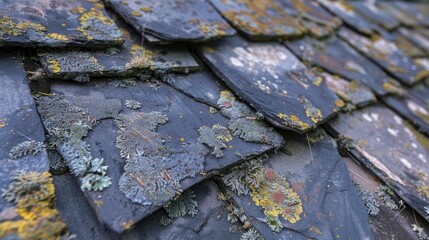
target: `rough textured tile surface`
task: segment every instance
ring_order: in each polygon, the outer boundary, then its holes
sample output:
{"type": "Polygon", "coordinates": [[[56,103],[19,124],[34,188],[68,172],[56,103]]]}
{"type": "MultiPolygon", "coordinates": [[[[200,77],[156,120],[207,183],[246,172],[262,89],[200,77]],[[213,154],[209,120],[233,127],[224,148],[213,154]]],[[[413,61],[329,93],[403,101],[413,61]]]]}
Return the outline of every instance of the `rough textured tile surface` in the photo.
{"type": "MultiPolygon", "coordinates": [[[[413,230],[413,224],[429,230],[429,225],[427,221],[418,215],[414,214],[412,209],[400,203],[400,199],[376,176],[363,166],[359,164],[351,158],[345,157],[344,159],[351,174],[353,180],[360,189],[360,192],[364,192],[368,195],[372,195],[375,200],[373,203],[378,203],[378,214],[369,216],[369,222],[376,238],[377,239],[416,239],[417,235],[413,230]]],[[[366,203],[370,206],[370,201],[366,203]]]]}
{"type": "Polygon", "coordinates": [[[141,33],[148,33],[160,39],[171,41],[203,41],[235,34],[235,30],[223,19],[207,1],[195,0],[181,1],[183,0],[146,0],[142,1],[132,0],[111,0],[110,3],[114,9],[136,29],[141,33]]]}
{"type": "Polygon", "coordinates": [[[295,18],[285,12],[277,0],[263,0],[255,2],[256,1],[242,0],[237,1],[227,0],[209,0],[220,13],[238,30],[242,32],[247,36],[254,39],[267,39],[291,37],[296,37],[302,35],[304,31],[304,29],[295,18]]]}
{"type": "Polygon", "coordinates": [[[367,56],[403,83],[409,85],[413,84],[429,76],[429,71],[417,66],[411,58],[405,54],[393,43],[381,37],[374,37],[374,39],[370,39],[365,37],[343,27],[339,32],[339,36],[363,54],[367,56]]]}
{"type": "Polygon", "coordinates": [[[407,38],[410,42],[414,44],[421,49],[423,49],[426,53],[427,56],[429,53],[429,38],[425,36],[419,32],[418,31],[406,28],[401,28],[398,30],[401,35],[407,38]]]}
{"type": "Polygon", "coordinates": [[[53,78],[68,79],[80,82],[84,82],[89,81],[90,77],[101,76],[120,76],[124,77],[129,76],[147,75],[154,71],[167,72],[187,72],[196,70],[200,67],[183,44],[179,44],[168,46],[158,46],[146,42],[142,42],[141,36],[120,19],[116,17],[116,21],[127,38],[122,48],[108,48],[102,51],[67,50],[63,51],[50,51],[42,50],[38,52],[41,63],[48,76],[53,78]]]}
{"type": "Polygon", "coordinates": [[[429,218],[425,211],[429,197],[429,188],[428,167],[427,163],[429,154],[429,143],[428,139],[414,129],[412,125],[405,121],[392,111],[385,107],[377,105],[353,112],[347,115],[341,115],[329,123],[329,128],[331,133],[342,138],[343,146],[347,148],[351,155],[358,160],[372,171],[379,177],[391,188],[408,204],[424,217],[429,218]]]}
{"type": "Polygon", "coordinates": [[[346,43],[340,39],[334,38],[323,41],[319,41],[307,37],[300,40],[292,41],[286,43],[289,48],[306,63],[313,64],[321,67],[332,74],[336,74],[349,80],[354,80],[362,83],[369,87],[378,95],[384,95],[394,90],[397,83],[389,77],[377,66],[353,49],[346,43]]]}
{"type": "Polygon", "coordinates": [[[184,239],[234,239],[238,240],[246,231],[241,227],[239,221],[233,224],[229,222],[228,209],[229,203],[219,199],[220,190],[213,181],[205,181],[187,190],[193,192],[197,196],[193,199],[196,201],[198,213],[194,216],[184,216],[172,219],[172,223],[167,226],[162,226],[159,221],[164,217],[169,216],[165,210],[160,210],[138,223],[135,228],[128,232],[123,234],[122,239],[126,240],[137,239],[184,239]]]}
{"type": "Polygon", "coordinates": [[[322,7],[317,1],[313,0],[309,1],[305,0],[283,0],[278,3],[283,7],[286,12],[295,17],[299,20],[300,24],[306,28],[307,32],[316,37],[320,38],[325,37],[329,35],[334,32],[336,28],[340,26],[342,22],[339,18],[335,17],[322,7]]]}
{"type": "Polygon", "coordinates": [[[250,43],[239,37],[233,37],[208,45],[200,49],[200,54],[210,66],[215,73],[235,92],[258,111],[265,115],[266,119],[275,126],[300,132],[305,132],[316,126],[334,114],[343,104],[326,86],[323,82],[284,46],[277,43],[250,43]]]}
{"type": "Polygon", "coordinates": [[[77,0],[55,1],[37,0],[33,1],[19,0],[16,1],[0,0],[0,46],[46,46],[53,47],[76,46],[90,47],[99,46],[118,45],[123,42],[121,32],[115,24],[107,15],[104,9],[104,5],[98,0],[93,1],[77,0]]]}
{"type": "Polygon", "coordinates": [[[266,127],[259,127],[245,132],[241,130],[243,126],[235,124],[235,128],[230,129],[229,120],[219,113],[212,113],[208,106],[201,104],[169,87],[161,83],[155,84],[151,82],[137,82],[136,86],[125,88],[111,86],[103,80],[87,84],[84,89],[78,84],[55,83],[52,87],[53,92],[76,97],[92,96],[90,97],[102,96],[107,99],[119,99],[126,105],[126,100],[134,100],[142,103],[139,110],[128,109],[124,106],[115,121],[111,119],[101,120],[84,139],[94,157],[104,158],[104,163],[108,168],[107,174],[112,180],[112,184],[102,191],[85,191],[86,196],[101,221],[117,232],[122,232],[153,212],[175,196],[176,192],[186,189],[211,174],[213,170],[224,168],[245,158],[257,155],[280,146],[282,139],[278,134],[266,127]],[[255,143],[258,138],[261,143],[255,143]]]}
{"type": "Polygon", "coordinates": [[[378,8],[374,1],[364,0],[366,1],[350,1],[349,3],[353,8],[356,12],[364,17],[369,21],[377,23],[380,26],[386,29],[390,30],[394,29],[399,26],[400,23],[393,17],[378,8]]]}
{"type": "Polygon", "coordinates": [[[329,89],[337,94],[342,100],[351,105],[346,108],[351,109],[357,107],[362,107],[370,104],[376,102],[376,97],[369,88],[356,81],[348,81],[337,76],[324,72],[318,74],[323,77],[329,89]]]}
{"type": "Polygon", "coordinates": [[[284,135],[287,140],[280,153],[271,155],[264,161],[247,165],[241,165],[236,169],[227,170],[221,181],[228,186],[234,186],[227,189],[240,189],[239,186],[247,188],[247,193],[234,190],[233,199],[241,206],[255,228],[267,239],[366,239],[374,238],[369,226],[367,212],[354,187],[345,164],[342,160],[337,151],[334,140],[327,135],[322,129],[307,135],[300,135],[288,133],[284,135]]]}
{"type": "Polygon", "coordinates": [[[355,11],[348,1],[340,0],[336,0],[332,1],[328,0],[318,0],[321,4],[334,14],[342,19],[344,23],[363,34],[370,35],[375,31],[377,27],[372,23],[364,18],[355,11]]]}
{"type": "Polygon", "coordinates": [[[406,12],[402,11],[397,6],[396,7],[394,2],[387,2],[379,1],[375,4],[384,12],[385,12],[398,20],[402,25],[411,27],[420,25],[419,20],[414,16],[413,16],[406,12]]]}

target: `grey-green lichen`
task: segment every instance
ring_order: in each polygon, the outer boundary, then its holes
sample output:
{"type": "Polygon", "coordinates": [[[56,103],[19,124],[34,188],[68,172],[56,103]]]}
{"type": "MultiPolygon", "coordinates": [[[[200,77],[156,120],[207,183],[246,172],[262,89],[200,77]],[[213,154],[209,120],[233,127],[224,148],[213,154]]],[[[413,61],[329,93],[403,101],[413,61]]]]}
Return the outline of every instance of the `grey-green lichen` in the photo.
{"type": "Polygon", "coordinates": [[[263,168],[263,163],[261,159],[253,159],[244,162],[223,172],[221,175],[221,179],[225,185],[231,189],[231,190],[239,195],[247,195],[250,190],[248,186],[252,185],[258,187],[263,178],[258,172],[263,168]]]}
{"type": "Polygon", "coordinates": [[[111,79],[107,81],[107,84],[114,87],[118,87],[125,88],[138,85],[137,84],[137,81],[133,78],[130,78],[126,79],[111,79]]]}
{"type": "Polygon", "coordinates": [[[33,140],[29,140],[20,143],[15,146],[10,150],[9,155],[10,158],[15,159],[23,157],[30,155],[34,156],[38,153],[44,150],[44,144],[41,142],[37,142],[33,140]]]}
{"type": "Polygon", "coordinates": [[[167,123],[169,117],[159,112],[136,112],[128,115],[120,114],[115,121],[119,129],[116,142],[121,155],[126,161],[124,172],[119,181],[119,189],[124,193],[126,197],[137,203],[145,205],[159,205],[166,202],[182,191],[179,181],[187,177],[194,177],[203,170],[204,158],[207,153],[207,149],[200,143],[193,143],[184,145],[179,149],[171,149],[165,146],[163,136],[155,131],[158,125],[167,123]]]}
{"type": "Polygon", "coordinates": [[[357,189],[360,196],[361,196],[362,200],[367,208],[368,213],[372,216],[376,216],[378,215],[380,210],[379,209],[380,205],[376,198],[375,198],[374,194],[366,190],[363,190],[359,184],[355,184],[356,189],[357,189]]]}
{"type": "Polygon", "coordinates": [[[382,186],[377,193],[378,196],[385,205],[389,208],[393,210],[398,210],[399,208],[399,207],[396,203],[392,197],[394,196],[394,194],[392,190],[386,186],[382,186]]]}
{"type": "Polygon", "coordinates": [[[416,234],[419,240],[427,240],[429,239],[428,235],[424,232],[424,229],[416,224],[411,224],[412,228],[412,229],[416,234]]]}
{"type": "Polygon", "coordinates": [[[166,216],[161,216],[159,220],[159,224],[165,227],[166,226],[170,225],[171,223],[172,225],[173,220],[170,218],[166,216]]]}
{"type": "Polygon", "coordinates": [[[126,100],[125,102],[125,106],[130,109],[135,110],[137,110],[141,108],[142,106],[143,105],[139,102],[135,100],[126,100]]]}
{"type": "Polygon", "coordinates": [[[205,144],[211,148],[213,149],[212,154],[219,158],[224,156],[222,149],[225,149],[226,147],[225,143],[230,141],[233,139],[232,138],[231,134],[227,128],[221,125],[217,124],[216,124],[211,127],[204,126],[200,127],[198,131],[200,135],[198,139],[199,142],[205,144]]]}
{"type": "Polygon", "coordinates": [[[168,225],[172,223],[173,219],[187,215],[193,217],[199,212],[197,208],[198,204],[196,200],[195,201],[196,196],[193,190],[189,189],[177,196],[175,198],[164,205],[164,209],[167,213],[168,217],[163,215],[160,220],[160,224],[164,226],[168,225]]]}
{"type": "Polygon", "coordinates": [[[275,147],[280,147],[283,142],[283,138],[276,131],[263,121],[262,121],[258,115],[245,104],[237,100],[233,94],[229,90],[225,90],[221,92],[221,93],[217,103],[220,109],[222,114],[230,119],[228,127],[234,135],[246,141],[251,142],[264,143],[269,144],[275,147]]]}
{"type": "Polygon", "coordinates": [[[268,215],[266,218],[267,223],[271,230],[275,232],[279,232],[283,229],[283,225],[282,224],[278,218],[279,217],[275,217],[268,215]]]}
{"type": "Polygon", "coordinates": [[[103,159],[93,158],[88,144],[82,140],[92,128],[95,122],[91,121],[86,112],[82,109],[74,105],[61,95],[55,95],[51,96],[45,96],[37,98],[38,110],[42,119],[45,128],[48,134],[47,139],[51,147],[54,147],[60,153],[74,175],[80,179],[82,190],[88,190],[99,191],[110,186],[111,180],[107,173],[107,166],[103,166],[103,159]]]}
{"type": "Polygon", "coordinates": [[[249,230],[244,233],[240,236],[240,240],[264,240],[264,239],[261,234],[254,229],[255,228],[250,228],[249,230]]]}

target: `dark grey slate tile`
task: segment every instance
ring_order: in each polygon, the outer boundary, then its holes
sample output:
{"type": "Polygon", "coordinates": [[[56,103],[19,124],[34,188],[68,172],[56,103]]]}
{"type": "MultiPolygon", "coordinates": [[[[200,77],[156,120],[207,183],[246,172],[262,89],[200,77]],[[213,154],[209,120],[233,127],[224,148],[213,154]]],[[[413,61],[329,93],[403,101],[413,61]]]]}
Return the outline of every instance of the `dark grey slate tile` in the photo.
{"type": "Polygon", "coordinates": [[[417,24],[416,25],[424,26],[428,27],[429,25],[429,8],[427,3],[410,2],[398,1],[394,1],[391,5],[395,8],[396,8],[409,18],[413,19],[417,24]]]}
{"type": "Polygon", "coordinates": [[[357,13],[349,3],[348,1],[342,0],[336,0],[332,1],[328,0],[318,0],[322,5],[334,14],[340,18],[341,18],[344,23],[356,30],[366,35],[370,35],[377,30],[377,26],[370,21],[367,20],[357,13]]]}
{"type": "Polygon", "coordinates": [[[279,0],[268,0],[255,2],[249,1],[233,1],[229,0],[225,1],[221,0],[209,0],[218,11],[239,31],[243,33],[250,38],[258,40],[264,40],[278,38],[288,38],[297,37],[303,34],[305,30],[294,17],[288,14],[282,7],[279,0]]]}
{"type": "Polygon", "coordinates": [[[411,85],[429,76],[429,71],[418,66],[414,63],[413,59],[408,56],[404,53],[392,42],[383,38],[384,37],[375,36],[371,39],[358,34],[343,27],[339,32],[339,36],[345,41],[355,48],[360,52],[368,57],[396,78],[406,85],[411,85]]]}
{"type": "Polygon", "coordinates": [[[307,37],[300,40],[286,42],[287,47],[291,49],[295,54],[301,58],[303,62],[315,65],[321,67],[329,73],[338,75],[346,79],[360,82],[371,88],[377,96],[393,93],[399,84],[391,78],[382,70],[376,65],[356,51],[346,43],[340,39],[334,38],[328,39],[324,41],[320,41],[307,37]]]}
{"type": "Polygon", "coordinates": [[[387,40],[388,40],[395,43],[398,48],[407,55],[414,58],[417,57],[424,57],[426,54],[425,50],[421,48],[410,40],[408,37],[403,35],[400,31],[396,30],[391,32],[385,31],[379,31],[381,36],[387,40]]]}
{"type": "Polygon", "coordinates": [[[253,43],[237,37],[222,40],[212,44],[208,44],[199,49],[199,53],[212,69],[238,96],[242,98],[258,111],[265,116],[267,120],[275,126],[300,132],[305,132],[315,127],[333,115],[345,104],[333,94],[319,78],[285,47],[278,43],[253,43]]]}
{"type": "Polygon", "coordinates": [[[380,105],[375,105],[349,114],[339,115],[338,118],[328,123],[328,130],[335,136],[339,137],[343,147],[346,148],[350,155],[368,168],[386,183],[391,188],[408,204],[417,212],[427,219],[429,218],[425,211],[429,197],[429,182],[427,174],[429,150],[429,142],[427,138],[415,130],[412,125],[404,120],[388,108],[380,105]]]}
{"type": "Polygon", "coordinates": [[[138,31],[143,34],[146,32],[160,39],[171,41],[204,41],[222,37],[234,35],[235,31],[216,11],[207,1],[195,0],[182,1],[180,0],[147,0],[143,1],[131,0],[111,0],[109,3],[115,11],[119,14],[138,31]]]}
{"type": "Polygon", "coordinates": [[[376,4],[379,8],[379,9],[397,19],[402,25],[410,27],[416,26],[420,25],[419,20],[414,17],[416,16],[413,16],[408,13],[403,11],[394,4],[394,1],[390,2],[382,1],[377,1],[376,4]]]}
{"type": "Polygon", "coordinates": [[[144,219],[140,222],[130,231],[122,234],[121,239],[125,240],[138,239],[201,239],[234,239],[238,240],[246,231],[239,222],[229,223],[229,216],[228,208],[230,204],[227,201],[219,199],[222,193],[213,181],[208,180],[200,183],[187,190],[192,192],[195,196],[194,200],[196,205],[197,213],[194,217],[187,215],[172,219],[172,221],[167,227],[160,224],[161,219],[169,214],[163,209],[156,212],[150,216],[144,219]]]}
{"type": "Polygon", "coordinates": [[[370,89],[359,82],[355,81],[348,81],[338,76],[335,76],[325,72],[318,73],[324,80],[329,89],[337,94],[347,105],[347,109],[351,110],[357,107],[362,107],[376,102],[376,98],[370,89]]]}
{"type": "Polygon", "coordinates": [[[315,0],[306,1],[302,0],[284,0],[278,2],[284,9],[287,13],[295,17],[299,20],[300,24],[306,28],[307,32],[313,36],[318,38],[322,38],[327,36],[331,34],[342,24],[341,20],[330,13],[326,10],[315,0]]]}
{"type": "Polygon", "coordinates": [[[403,27],[398,30],[401,35],[408,39],[411,43],[424,50],[426,54],[424,55],[429,55],[429,37],[427,37],[422,34],[416,30],[403,27]]]}
{"type": "Polygon", "coordinates": [[[413,124],[418,131],[424,134],[429,137],[429,109],[427,103],[426,105],[408,95],[403,96],[387,96],[383,98],[383,101],[392,109],[412,124],[413,124]]]}
{"type": "MultiPolygon", "coordinates": [[[[281,136],[265,125],[240,116],[241,111],[250,114],[248,107],[237,105],[230,95],[224,93],[228,98],[222,99],[235,109],[228,109],[230,120],[219,113],[212,113],[209,107],[194,100],[161,83],[145,82],[137,82],[136,86],[125,88],[111,86],[104,80],[88,83],[84,88],[80,84],[55,82],[52,86],[52,92],[75,97],[102,97],[106,99],[121,99],[122,109],[116,120],[110,119],[101,120],[93,126],[88,135],[83,141],[88,144],[87,148],[93,158],[104,158],[104,165],[108,167],[106,175],[112,183],[101,191],[85,191],[85,195],[96,213],[99,220],[118,233],[123,232],[173,198],[177,192],[186,189],[219,170],[246,158],[254,156],[279,147],[282,142],[281,136]],[[136,110],[128,109],[126,100],[134,100],[141,103],[141,107],[136,110]]],[[[45,128],[49,122],[45,119],[45,128]]],[[[91,110],[86,113],[91,117],[91,110]]]]}
{"type": "Polygon", "coordinates": [[[101,51],[75,50],[65,50],[61,51],[55,50],[42,50],[37,52],[41,63],[48,76],[52,78],[68,79],[80,82],[84,82],[89,81],[90,77],[105,76],[120,76],[124,77],[128,76],[149,75],[154,71],[167,72],[186,72],[198,70],[199,66],[185,46],[181,44],[170,45],[166,46],[159,46],[142,41],[141,35],[137,33],[132,29],[122,20],[117,17],[114,19],[123,32],[126,39],[123,48],[108,48],[101,51]]]}
{"type": "Polygon", "coordinates": [[[369,216],[369,222],[376,238],[377,239],[392,239],[396,238],[401,239],[417,239],[417,234],[413,230],[413,226],[414,224],[425,229],[429,229],[429,225],[427,221],[413,212],[412,208],[406,205],[376,176],[363,166],[352,159],[347,157],[344,158],[353,180],[360,189],[360,192],[364,192],[365,196],[373,196],[373,200],[365,197],[365,203],[372,207],[378,209],[378,214],[369,216]],[[378,207],[374,206],[378,203],[378,207]]]}
{"type": "Polygon", "coordinates": [[[107,15],[104,9],[104,5],[99,0],[89,1],[82,0],[70,1],[51,1],[39,0],[31,1],[19,0],[15,1],[5,0],[0,0],[0,46],[37,46],[58,47],[71,46],[94,47],[104,47],[114,45],[120,45],[123,41],[121,32],[115,24],[107,15]]]}
{"type": "Polygon", "coordinates": [[[269,155],[266,160],[247,162],[225,171],[222,177],[222,182],[229,187],[225,187],[229,192],[233,191],[233,199],[241,206],[255,228],[267,239],[373,239],[374,237],[369,225],[367,212],[354,187],[347,169],[336,148],[335,141],[319,128],[316,132],[300,135],[285,132],[284,136],[287,140],[280,153],[269,155]]]}
{"type": "Polygon", "coordinates": [[[364,0],[366,1],[349,1],[348,3],[352,6],[353,10],[364,17],[369,21],[373,22],[384,28],[388,30],[392,30],[398,27],[400,23],[393,17],[378,8],[374,1],[364,0]]]}

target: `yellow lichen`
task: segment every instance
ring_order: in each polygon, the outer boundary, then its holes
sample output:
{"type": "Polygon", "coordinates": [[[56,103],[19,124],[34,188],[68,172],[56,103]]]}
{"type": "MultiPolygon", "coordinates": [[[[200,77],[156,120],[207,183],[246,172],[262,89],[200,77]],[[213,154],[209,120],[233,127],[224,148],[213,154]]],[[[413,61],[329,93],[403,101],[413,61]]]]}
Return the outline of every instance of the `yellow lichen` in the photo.
{"type": "Polygon", "coordinates": [[[80,25],[81,26],[76,29],[78,30],[85,36],[86,36],[88,40],[93,40],[94,38],[92,34],[88,31],[88,29],[92,29],[92,26],[90,26],[89,21],[94,19],[100,21],[106,26],[115,25],[114,21],[107,17],[99,10],[95,8],[92,8],[88,11],[84,11],[86,10],[78,6],[77,11],[77,12],[82,15],[79,17],[80,25]]]}
{"type": "Polygon", "coordinates": [[[276,115],[278,117],[284,121],[283,125],[292,127],[297,128],[304,131],[309,129],[310,127],[311,126],[307,123],[300,120],[297,116],[292,114],[288,115],[283,113],[280,113],[276,115]]]}
{"type": "Polygon", "coordinates": [[[134,10],[132,10],[131,13],[132,16],[140,17],[143,15],[139,12],[134,10]]]}
{"type": "Polygon", "coordinates": [[[319,86],[320,86],[323,81],[323,78],[321,77],[316,77],[314,81],[313,82],[314,85],[319,86]]]}
{"type": "Polygon", "coordinates": [[[217,138],[223,142],[230,142],[233,138],[230,132],[231,131],[226,130],[224,134],[220,134],[215,137],[217,138]]]}
{"type": "Polygon", "coordinates": [[[286,220],[293,224],[300,220],[300,215],[303,211],[301,201],[298,194],[292,189],[284,177],[275,173],[271,168],[262,168],[260,174],[264,174],[263,180],[259,184],[259,186],[250,185],[250,195],[253,202],[258,206],[262,207],[267,218],[277,218],[281,216],[286,220]]]}
{"type": "Polygon", "coordinates": [[[98,207],[101,207],[103,205],[103,201],[101,200],[94,200],[94,205],[98,207]]]}
{"type": "Polygon", "coordinates": [[[58,73],[61,72],[61,67],[59,61],[54,59],[50,59],[49,61],[48,59],[49,66],[48,66],[50,70],[54,73],[58,73]]]}
{"type": "Polygon", "coordinates": [[[65,41],[64,42],[68,40],[67,36],[61,34],[55,33],[51,33],[47,34],[47,38],[48,36],[49,38],[61,41],[65,41]]]}
{"type": "Polygon", "coordinates": [[[339,99],[338,99],[336,100],[335,101],[335,105],[340,108],[343,108],[345,106],[345,102],[343,100],[339,99]]]}
{"type": "Polygon", "coordinates": [[[130,63],[126,64],[126,68],[128,69],[135,68],[143,69],[144,68],[148,68],[153,65],[153,61],[154,53],[151,51],[147,49],[142,46],[136,44],[132,44],[130,52],[132,56],[130,63]]]}
{"type": "Polygon", "coordinates": [[[41,173],[31,172],[21,172],[15,179],[14,181],[28,181],[21,184],[10,185],[11,191],[18,191],[17,186],[26,187],[29,189],[23,189],[23,193],[15,196],[19,198],[14,201],[17,202],[16,211],[20,215],[20,220],[10,221],[5,221],[0,224],[0,238],[6,238],[9,236],[17,235],[20,239],[59,239],[67,226],[62,221],[59,215],[58,211],[55,207],[55,202],[54,187],[51,176],[48,172],[41,173]]]}
{"type": "Polygon", "coordinates": [[[129,221],[123,222],[122,221],[121,225],[124,230],[128,230],[132,228],[134,225],[134,221],[130,220],[129,221]]]}
{"type": "Polygon", "coordinates": [[[6,119],[0,119],[0,128],[2,128],[6,126],[7,124],[6,123],[6,119]]]}
{"type": "Polygon", "coordinates": [[[144,6],[140,8],[141,11],[147,13],[152,12],[152,8],[147,6],[144,6]]]}
{"type": "Polygon", "coordinates": [[[227,99],[231,101],[235,101],[236,99],[234,95],[231,91],[228,90],[224,90],[220,92],[220,97],[223,98],[227,99]]]}

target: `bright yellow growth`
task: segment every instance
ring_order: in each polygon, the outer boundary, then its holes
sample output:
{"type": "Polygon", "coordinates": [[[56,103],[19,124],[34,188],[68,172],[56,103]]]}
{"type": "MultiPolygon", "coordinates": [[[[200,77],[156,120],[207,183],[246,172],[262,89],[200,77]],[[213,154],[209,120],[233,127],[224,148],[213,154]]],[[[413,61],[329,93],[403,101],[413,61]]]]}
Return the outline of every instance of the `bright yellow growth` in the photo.
{"type": "Polygon", "coordinates": [[[107,26],[116,24],[112,20],[104,15],[101,11],[96,9],[97,8],[92,8],[87,12],[83,12],[86,10],[78,6],[78,13],[82,15],[79,18],[80,23],[80,27],[77,28],[83,35],[87,37],[88,40],[93,40],[94,38],[87,30],[91,28],[89,25],[89,20],[93,21],[94,19],[100,21],[105,25],[107,26]]]}
{"type": "Polygon", "coordinates": [[[126,68],[128,69],[135,68],[143,69],[144,68],[148,68],[153,65],[153,56],[154,58],[153,52],[147,49],[142,46],[135,44],[134,43],[131,47],[131,51],[130,52],[133,56],[130,61],[130,63],[126,64],[126,68]]]}
{"type": "Polygon", "coordinates": [[[52,71],[53,73],[57,73],[61,72],[61,67],[59,61],[58,61],[54,59],[50,59],[49,61],[48,59],[49,67],[52,71]]]}
{"type": "Polygon", "coordinates": [[[61,41],[65,41],[64,42],[68,40],[67,36],[61,34],[55,33],[49,33],[48,35],[47,33],[47,37],[57,40],[61,41]]]}
{"type": "Polygon", "coordinates": [[[0,238],[7,238],[8,235],[17,235],[23,239],[61,239],[61,236],[67,226],[62,221],[59,215],[58,211],[55,207],[54,194],[54,187],[50,173],[46,172],[42,173],[32,172],[21,172],[14,180],[15,184],[18,180],[20,184],[10,185],[9,188],[21,188],[19,189],[12,189],[11,192],[21,191],[22,194],[15,195],[18,199],[13,199],[17,202],[16,211],[22,219],[13,221],[7,221],[0,223],[0,238]]]}
{"type": "Polygon", "coordinates": [[[335,101],[335,105],[340,108],[344,107],[345,105],[344,101],[340,99],[338,99],[335,101]]]}
{"type": "Polygon", "coordinates": [[[283,113],[281,113],[277,114],[277,118],[278,117],[284,121],[284,125],[293,127],[304,131],[310,128],[310,125],[307,123],[300,120],[297,116],[292,114],[288,115],[283,113]]]}
{"type": "Polygon", "coordinates": [[[231,101],[235,101],[236,99],[232,92],[228,90],[224,90],[220,92],[220,97],[226,99],[230,100],[231,101]]]}

